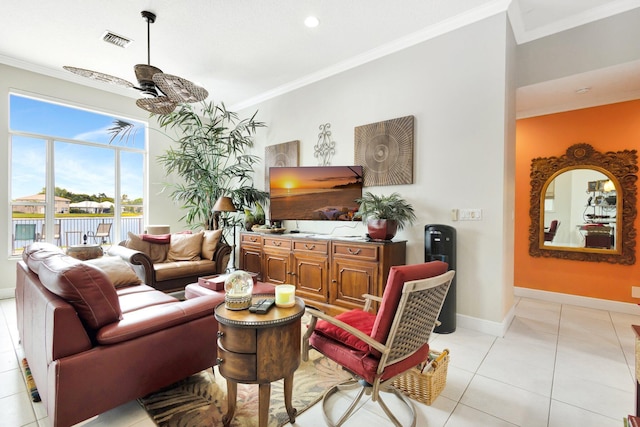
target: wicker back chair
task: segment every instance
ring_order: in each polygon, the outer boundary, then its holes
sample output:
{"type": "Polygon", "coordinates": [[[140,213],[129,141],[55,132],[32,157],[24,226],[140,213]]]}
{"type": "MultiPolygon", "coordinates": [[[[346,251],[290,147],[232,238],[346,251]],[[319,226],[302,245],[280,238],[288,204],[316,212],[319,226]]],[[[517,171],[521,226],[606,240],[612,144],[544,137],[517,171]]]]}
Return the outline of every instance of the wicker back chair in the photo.
{"type": "Polygon", "coordinates": [[[112,223],[103,223],[98,224],[96,232],[90,231],[87,234],[87,236],[93,238],[94,243],[101,244],[111,243],[111,239],[110,235],[112,223]]]}
{"type": "Polygon", "coordinates": [[[403,403],[411,418],[411,426],[415,425],[415,413],[412,402],[391,386],[393,379],[427,360],[429,352],[428,341],[433,330],[455,272],[447,269],[447,264],[439,260],[426,263],[406,266],[391,267],[383,298],[365,295],[367,302],[363,310],[355,309],[333,317],[313,309],[307,309],[312,317],[308,330],[303,339],[303,359],[307,360],[310,346],[340,365],[352,374],[353,378],[330,389],[324,396],[323,409],[325,420],[329,426],[340,426],[348,419],[365,393],[370,394],[396,426],[402,426],[381,398],[380,391],[389,391],[403,403]],[[362,387],[352,403],[338,421],[334,422],[327,413],[330,397],[338,391],[362,387]],[[379,301],[380,307],[377,314],[370,313],[371,301],[379,301]]]}

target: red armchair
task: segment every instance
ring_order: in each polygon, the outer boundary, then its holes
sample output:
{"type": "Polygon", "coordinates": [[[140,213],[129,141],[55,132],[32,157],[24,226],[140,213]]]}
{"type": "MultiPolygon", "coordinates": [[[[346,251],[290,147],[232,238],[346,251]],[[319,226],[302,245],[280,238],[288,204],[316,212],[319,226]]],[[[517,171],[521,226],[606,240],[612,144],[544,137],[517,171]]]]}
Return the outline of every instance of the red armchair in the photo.
{"type": "Polygon", "coordinates": [[[415,425],[415,412],[411,401],[391,386],[393,378],[428,360],[429,340],[455,272],[447,271],[448,265],[440,260],[416,265],[396,266],[391,268],[382,299],[366,294],[367,303],[364,310],[351,310],[333,318],[314,309],[307,310],[312,316],[309,328],[303,339],[303,359],[308,358],[308,351],[311,346],[352,373],[353,379],[333,387],[324,395],[323,410],[327,424],[331,426],[340,426],[351,415],[365,391],[372,396],[372,400],[379,403],[383,410],[395,425],[401,425],[381,398],[380,391],[390,391],[404,404],[413,420],[411,425],[415,425]],[[353,402],[337,422],[330,419],[326,409],[330,397],[339,390],[363,386],[353,402]],[[377,315],[368,312],[372,298],[382,302],[377,315]]]}

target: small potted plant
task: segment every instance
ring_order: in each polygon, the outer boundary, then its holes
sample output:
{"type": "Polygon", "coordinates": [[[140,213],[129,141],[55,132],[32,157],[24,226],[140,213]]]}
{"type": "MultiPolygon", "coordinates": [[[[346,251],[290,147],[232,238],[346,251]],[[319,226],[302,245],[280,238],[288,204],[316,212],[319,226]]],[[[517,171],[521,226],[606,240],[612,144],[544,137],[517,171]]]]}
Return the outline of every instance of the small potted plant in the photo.
{"type": "Polygon", "coordinates": [[[355,200],[361,205],[356,215],[361,217],[363,222],[367,224],[369,238],[376,240],[391,240],[395,235],[398,230],[402,230],[406,225],[411,224],[417,219],[412,206],[408,203],[397,193],[393,193],[387,196],[383,195],[375,195],[370,192],[366,192],[362,198],[355,200]]]}

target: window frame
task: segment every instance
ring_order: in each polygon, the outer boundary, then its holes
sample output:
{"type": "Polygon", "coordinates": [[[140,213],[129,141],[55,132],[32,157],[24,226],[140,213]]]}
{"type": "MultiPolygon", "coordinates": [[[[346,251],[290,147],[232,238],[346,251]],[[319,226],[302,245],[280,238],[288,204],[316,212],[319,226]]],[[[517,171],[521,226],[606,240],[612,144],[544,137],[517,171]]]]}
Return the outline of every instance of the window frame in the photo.
{"type": "MultiPolygon", "coordinates": [[[[14,225],[13,206],[44,206],[44,218],[55,218],[56,209],[55,202],[55,142],[113,150],[115,159],[114,164],[114,187],[113,230],[114,236],[121,236],[122,204],[122,176],[122,152],[128,152],[142,155],[142,196],[143,200],[142,213],[142,223],[145,223],[148,210],[148,172],[149,122],[144,120],[131,118],[111,112],[77,105],[70,101],[53,100],[45,96],[38,96],[13,90],[8,93],[8,142],[7,146],[8,162],[8,191],[10,195],[8,206],[8,248],[10,257],[16,257],[20,255],[14,252],[12,242],[14,225]],[[143,148],[131,147],[126,144],[93,142],[11,129],[11,96],[27,98],[40,102],[55,104],[67,108],[75,109],[116,119],[131,121],[142,124],[144,131],[143,148]],[[45,145],[45,202],[23,202],[15,203],[15,199],[18,195],[13,194],[13,142],[15,137],[31,138],[43,141],[45,145]]],[[[54,242],[53,233],[48,233],[45,241],[54,242]]]]}

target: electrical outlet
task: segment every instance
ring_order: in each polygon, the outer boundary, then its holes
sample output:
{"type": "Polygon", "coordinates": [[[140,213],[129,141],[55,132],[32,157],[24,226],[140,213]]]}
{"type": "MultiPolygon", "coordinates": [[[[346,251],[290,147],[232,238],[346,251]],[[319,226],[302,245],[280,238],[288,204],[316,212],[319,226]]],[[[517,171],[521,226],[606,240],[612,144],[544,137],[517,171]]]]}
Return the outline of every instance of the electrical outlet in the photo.
{"type": "Polygon", "coordinates": [[[636,286],[632,286],[631,289],[631,294],[632,298],[640,298],[640,287],[636,286]]]}
{"type": "Polygon", "coordinates": [[[478,221],[482,219],[482,209],[460,209],[459,212],[459,220],[464,221],[478,221]]]}
{"type": "Polygon", "coordinates": [[[458,209],[451,209],[451,217],[452,221],[457,221],[458,219],[458,209]]]}

